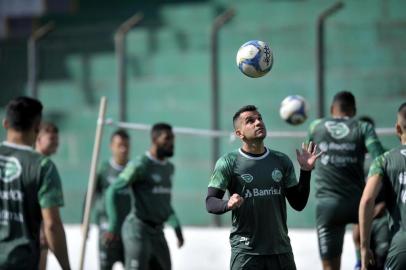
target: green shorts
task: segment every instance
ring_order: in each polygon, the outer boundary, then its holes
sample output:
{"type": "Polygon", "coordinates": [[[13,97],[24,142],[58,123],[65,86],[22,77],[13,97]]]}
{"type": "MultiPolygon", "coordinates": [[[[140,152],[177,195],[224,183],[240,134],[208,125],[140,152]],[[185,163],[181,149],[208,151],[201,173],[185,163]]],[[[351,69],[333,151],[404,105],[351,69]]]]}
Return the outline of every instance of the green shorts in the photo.
{"type": "Polygon", "coordinates": [[[343,245],[345,230],[347,224],[358,223],[358,212],[359,200],[348,201],[332,199],[322,199],[318,198],[316,206],[316,219],[319,248],[319,254],[322,259],[332,259],[341,256],[343,245]]]}
{"type": "Polygon", "coordinates": [[[390,241],[389,236],[389,227],[387,215],[383,215],[382,217],[373,220],[371,230],[371,239],[370,241],[371,247],[372,252],[373,250],[375,262],[377,269],[382,269],[388,253],[390,241]]]}
{"type": "Polygon", "coordinates": [[[146,223],[140,220],[133,215],[129,215],[124,222],[122,229],[122,235],[125,253],[125,270],[171,270],[171,263],[169,249],[164,234],[162,225],[158,226],[154,226],[146,223]]]}
{"type": "Polygon", "coordinates": [[[103,236],[106,231],[100,228],[103,226],[100,226],[99,233],[99,253],[100,269],[103,270],[111,270],[114,264],[114,263],[119,262],[124,263],[124,249],[123,244],[121,240],[117,240],[113,242],[107,246],[103,240],[103,236]]]}
{"type": "Polygon", "coordinates": [[[405,270],[406,268],[406,233],[403,233],[400,229],[393,237],[391,243],[388,254],[385,264],[385,269],[394,270],[405,270]]]}
{"type": "Polygon", "coordinates": [[[265,270],[269,269],[276,270],[296,270],[293,254],[291,253],[280,254],[270,255],[252,255],[234,251],[232,251],[230,263],[230,270],[265,270]]]}

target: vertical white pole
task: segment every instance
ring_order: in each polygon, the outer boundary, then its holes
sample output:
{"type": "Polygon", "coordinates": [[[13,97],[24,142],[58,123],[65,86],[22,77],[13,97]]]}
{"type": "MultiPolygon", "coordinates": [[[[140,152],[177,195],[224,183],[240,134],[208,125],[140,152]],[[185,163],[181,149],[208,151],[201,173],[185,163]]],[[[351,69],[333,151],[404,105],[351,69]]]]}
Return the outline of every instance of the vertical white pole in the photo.
{"type": "Polygon", "coordinates": [[[83,236],[82,238],[80,254],[80,262],[79,269],[83,270],[84,259],[85,257],[86,244],[90,219],[91,206],[92,204],[94,195],[96,178],[96,173],[101,141],[103,129],[107,101],[106,97],[102,97],[100,102],[99,113],[97,122],[95,138],[92,157],[90,171],[87,193],[86,200],[82,229],[83,236]]]}

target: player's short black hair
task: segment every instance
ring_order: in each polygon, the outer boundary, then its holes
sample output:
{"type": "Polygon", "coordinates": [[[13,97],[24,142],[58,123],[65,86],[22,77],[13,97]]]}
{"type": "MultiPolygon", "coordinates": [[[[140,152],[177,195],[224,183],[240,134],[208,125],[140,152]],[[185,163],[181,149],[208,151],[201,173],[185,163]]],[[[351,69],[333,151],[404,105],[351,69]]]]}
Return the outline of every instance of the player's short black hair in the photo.
{"type": "Polygon", "coordinates": [[[117,136],[123,139],[128,140],[130,139],[130,137],[128,133],[125,129],[120,129],[122,128],[115,130],[112,134],[110,138],[111,143],[112,142],[114,137],[117,136]]]}
{"type": "Polygon", "coordinates": [[[53,123],[48,121],[45,121],[41,122],[39,130],[40,132],[51,133],[59,133],[59,131],[58,127],[53,123]]]}
{"type": "Polygon", "coordinates": [[[340,111],[348,113],[355,113],[356,111],[356,103],[354,95],[351,92],[347,91],[340,91],[334,96],[332,105],[333,104],[336,105],[340,110],[340,111]]]}
{"type": "Polygon", "coordinates": [[[401,127],[403,131],[406,131],[406,102],[405,102],[401,104],[398,110],[398,123],[401,127]]]}
{"type": "Polygon", "coordinates": [[[369,116],[363,115],[365,116],[360,116],[359,119],[361,121],[366,122],[372,125],[372,127],[375,127],[375,121],[369,116]]]}
{"type": "Polygon", "coordinates": [[[160,123],[156,123],[152,126],[150,136],[151,134],[151,139],[154,140],[160,136],[163,132],[172,132],[172,127],[170,124],[162,122],[158,122],[160,123]]]}
{"type": "Polygon", "coordinates": [[[22,96],[12,99],[7,105],[6,110],[6,114],[5,118],[8,123],[10,128],[20,132],[29,131],[37,123],[41,120],[43,107],[40,101],[36,99],[29,97],[22,96]]]}
{"type": "Polygon", "coordinates": [[[243,112],[252,111],[256,111],[258,110],[256,106],[252,105],[246,105],[242,107],[234,114],[233,119],[233,125],[235,129],[236,127],[236,123],[240,116],[243,112]]]}

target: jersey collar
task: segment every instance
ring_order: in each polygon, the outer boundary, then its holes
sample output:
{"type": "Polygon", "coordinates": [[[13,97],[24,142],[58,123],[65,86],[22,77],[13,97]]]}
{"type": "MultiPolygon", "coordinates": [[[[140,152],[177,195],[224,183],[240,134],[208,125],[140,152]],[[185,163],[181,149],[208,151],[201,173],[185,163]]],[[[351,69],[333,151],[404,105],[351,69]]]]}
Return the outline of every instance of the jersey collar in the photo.
{"type": "Polygon", "coordinates": [[[152,161],[157,164],[161,165],[165,165],[167,162],[167,160],[165,159],[161,161],[162,160],[159,160],[152,156],[150,152],[148,151],[147,150],[146,155],[151,161],[152,161]]]}
{"type": "Polygon", "coordinates": [[[266,150],[264,154],[260,156],[256,157],[251,156],[244,153],[241,149],[241,148],[238,149],[239,153],[244,157],[248,159],[255,160],[261,160],[265,158],[269,155],[270,151],[266,146],[265,149],[266,150]]]}
{"type": "Polygon", "coordinates": [[[8,147],[17,149],[22,150],[26,150],[34,152],[34,151],[33,147],[27,145],[17,144],[11,142],[5,141],[4,142],[3,140],[2,145],[4,145],[8,147]]]}
{"type": "Polygon", "coordinates": [[[113,158],[111,158],[109,162],[111,167],[118,171],[122,171],[125,167],[125,166],[120,165],[115,162],[113,158]]]}

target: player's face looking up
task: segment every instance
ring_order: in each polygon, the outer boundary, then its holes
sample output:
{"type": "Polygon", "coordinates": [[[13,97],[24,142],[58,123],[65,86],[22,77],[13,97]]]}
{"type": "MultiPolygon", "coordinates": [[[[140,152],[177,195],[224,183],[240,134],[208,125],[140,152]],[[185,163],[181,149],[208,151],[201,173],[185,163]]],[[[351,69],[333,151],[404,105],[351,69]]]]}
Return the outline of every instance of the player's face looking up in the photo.
{"type": "Polygon", "coordinates": [[[111,145],[110,145],[113,157],[116,163],[120,165],[125,165],[128,160],[130,145],[129,139],[122,137],[118,135],[114,135],[111,141],[111,145]]]}
{"type": "Polygon", "coordinates": [[[266,136],[266,128],[261,115],[258,111],[247,111],[241,113],[238,120],[236,128],[236,135],[242,139],[247,141],[258,140],[262,141],[266,136]]]}
{"type": "Polygon", "coordinates": [[[173,132],[168,130],[165,130],[160,133],[160,135],[155,138],[153,142],[156,146],[157,150],[157,154],[158,158],[172,157],[174,153],[174,136],[173,132]]]}

